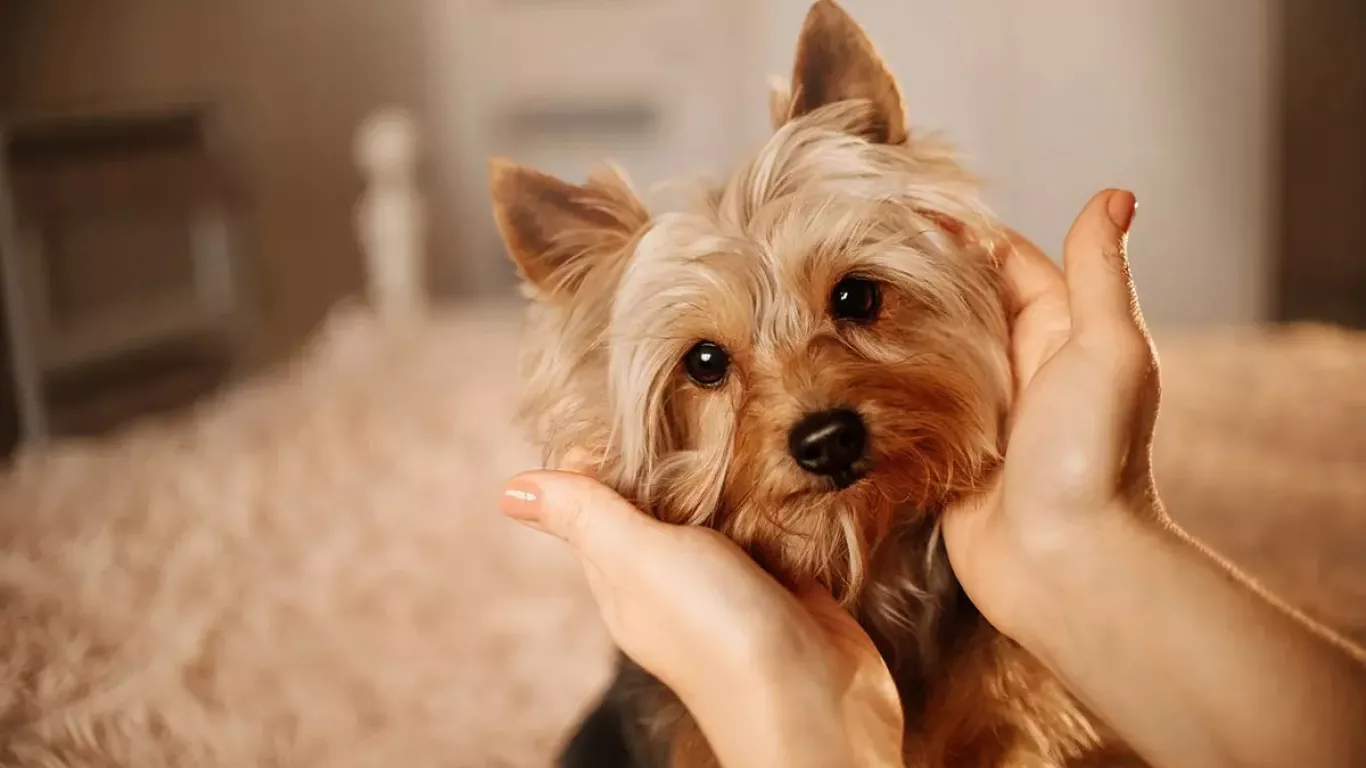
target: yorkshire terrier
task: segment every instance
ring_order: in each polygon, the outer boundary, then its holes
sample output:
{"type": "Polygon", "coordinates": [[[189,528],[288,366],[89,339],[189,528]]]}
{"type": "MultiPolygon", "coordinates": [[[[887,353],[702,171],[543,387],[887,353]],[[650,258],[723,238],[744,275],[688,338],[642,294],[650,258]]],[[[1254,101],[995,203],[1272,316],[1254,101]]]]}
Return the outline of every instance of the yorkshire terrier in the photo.
{"type": "MultiPolygon", "coordinates": [[[[1097,733],[1082,710],[1036,661],[985,622],[966,597],[949,566],[937,520],[945,506],[980,489],[1003,455],[1005,418],[1011,395],[1006,300],[996,255],[1003,231],[977,198],[978,184],[942,143],[909,129],[898,84],[861,28],[833,1],[812,6],[800,35],[791,87],[777,89],[770,105],[775,130],[756,156],[687,211],[653,216],[617,170],[603,170],[577,186],[504,161],[493,161],[491,188],[497,224],[533,300],[528,338],[529,421],[552,466],[572,452],[591,451],[600,479],[665,522],[713,527],[734,539],[768,570],[790,583],[820,581],[847,606],[878,645],[898,685],[906,722],[904,753],[908,766],[1057,766],[1092,747],[1097,733]]],[[[623,659],[617,679],[561,756],[566,766],[704,766],[716,762],[681,703],[660,683],[623,659]]]]}

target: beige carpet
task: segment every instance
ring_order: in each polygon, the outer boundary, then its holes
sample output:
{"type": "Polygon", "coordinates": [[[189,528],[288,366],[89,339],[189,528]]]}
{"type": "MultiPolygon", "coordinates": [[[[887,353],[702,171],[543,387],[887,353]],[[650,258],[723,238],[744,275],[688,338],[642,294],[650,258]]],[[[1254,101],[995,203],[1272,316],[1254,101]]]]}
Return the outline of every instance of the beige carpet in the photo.
{"type": "Polygon", "coordinates": [[[1270,333],[1226,332],[1158,340],[1164,383],[1164,400],[1158,428],[1156,457],[1159,488],[1171,514],[1188,529],[1297,606],[1361,643],[1366,643],[1366,335],[1322,327],[1301,325],[1270,333]]]}

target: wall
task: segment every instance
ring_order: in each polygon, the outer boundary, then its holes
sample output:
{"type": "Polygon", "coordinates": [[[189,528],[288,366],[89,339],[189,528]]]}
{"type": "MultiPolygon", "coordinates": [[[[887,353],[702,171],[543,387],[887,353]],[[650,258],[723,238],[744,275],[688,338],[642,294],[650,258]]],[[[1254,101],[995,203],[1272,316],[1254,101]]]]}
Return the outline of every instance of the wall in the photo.
{"type": "MultiPolygon", "coordinates": [[[[261,333],[254,357],[270,360],[294,348],[336,300],[361,289],[362,267],[351,216],[361,185],[352,163],[352,133],[369,110],[392,101],[421,109],[426,95],[419,4],[368,0],[232,0],[127,0],[115,4],[49,0],[0,3],[0,113],[58,109],[115,109],[186,100],[208,100],[221,106],[239,140],[252,213],[253,290],[259,300],[261,333]]],[[[437,240],[449,236],[437,220],[437,240]]]]}
{"type": "MultiPolygon", "coordinates": [[[[1140,3],[1111,0],[973,0],[951,3],[927,0],[844,0],[843,5],[865,25],[902,80],[914,124],[945,131],[969,156],[971,165],[989,178],[991,202],[1010,223],[1055,253],[1071,220],[1091,193],[1110,185],[1134,189],[1141,209],[1131,244],[1135,274],[1147,316],[1156,327],[1240,323],[1267,318],[1276,244],[1278,17],[1276,0],[1146,0],[1140,3]]],[[[806,1],[763,0],[768,35],[759,55],[764,72],[787,72],[806,1]]]]}
{"type": "MultiPolygon", "coordinates": [[[[1146,312],[1155,326],[1232,323],[1265,318],[1277,223],[1275,219],[1276,0],[1149,0],[1140,4],[1115,0],[844,0],[866,26],[903,80],[913,120],[922,127],[944,129],[990,182],[989,198],[1011,223],[1053,250],[1088,194],[1107,185],[1131,187],[1142,203],[1132,254],[1146,312]]],[[[233,0],[126,0],[117,4],[48,0],[0,4],[0,107],[138,102],[205,96],[226,104],[243,140],[252,189],[267,356],[291,348],[337,298],[360,288],[361,268],[349,215],[361,186],[351,165],[351,132],[369,108],[394,100],[420,109],[436,98],[431,191],[436,286],[443,291],[481,290],[501,271],[489,265],[501,256],[458,249],[455,229],[480,223],[449,216],[456,195],[482,192],[483,159],[460,156],[462,89],[480,83],[476,65],[459,58],[460,0],[233,0]]],[[[737,29],[757,40],[745,75],[747,129],[735,131],[735,149],[752,146],[765,132],[764,75],[787,72],[806,0],[731,0],[737,29]]]]}
{"type": "Polygon", "coordinates": [[[752,41],[757,38],[754,0],[580,0],[576,2],[485,0],[421,0],[426,13],[429,101],[433,122],[439,126],[430,149],[455,185],[462,257],[472,269],[463,276],[472,287],[509,293],[514,275],[492,223],[487,195],[487,157],[506,156],[568,179],[581,179],[605,159],[621,164],[646,199],[663,207],[674,200],[656,184],[676,177],[724,173],[741,145],[741,115],[765,113],[764,78],[750,73],[752,41]]]}

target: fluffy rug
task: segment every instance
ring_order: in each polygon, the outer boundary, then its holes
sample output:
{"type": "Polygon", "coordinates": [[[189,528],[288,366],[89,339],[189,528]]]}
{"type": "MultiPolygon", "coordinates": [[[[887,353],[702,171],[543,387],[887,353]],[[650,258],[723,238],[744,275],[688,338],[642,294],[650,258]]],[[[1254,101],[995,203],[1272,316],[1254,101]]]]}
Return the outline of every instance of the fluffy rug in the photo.
{"type": "MultiPolygon", "coordinates": [[[[546,766],[565,732],[609,674],[610,650],[575,568],[557,544],[504,521],[495,512],[497,490],[504,477],[537,461],[511,424],[517,391],[517,307],[497,306],[442,315],[419,325],[386,325],[359,308],[338,310],[304,356],[274,375],[237,387],[178,419],[140,425],[103,441],[61,443],[22,454],[0,481],[0,765],[51,766],[328,768],[546,766]]],[[[1308,329],[1163,341],[1167,397],[1159,434],[1161,484],[1173,512],[1183,523],[1311,613],[1366,641],[1366,389],[1366,339],[1325,329],[1308,329]]]]}
{"type": "Polygon", "coordinates": [[[1159,488],[1171,514],[1184,526],[1295,605],[1361,644],[1366,644],[1366,334],[1306,324],[1268,332],[1230,331],[1158,339],[1165,393],[1155,443],[1159,488]]]}
{"type": "Polygon", "coordinates": [[[567,555],[556,543],[504,520],[495,511],[501,480],[537,460],[511,427],[516,395],[517,324],[512,313],[474,313],[419,327],[387,327],[361,311],[339,312],[302,359],[277,374],[228,393],[186,418],[142,427],[104,442],[60,444],[19,458],[0,490],[0,765],[46,766],[360,767],[545,766],[566,726],[609,673],[610,648],[567,555]]]}

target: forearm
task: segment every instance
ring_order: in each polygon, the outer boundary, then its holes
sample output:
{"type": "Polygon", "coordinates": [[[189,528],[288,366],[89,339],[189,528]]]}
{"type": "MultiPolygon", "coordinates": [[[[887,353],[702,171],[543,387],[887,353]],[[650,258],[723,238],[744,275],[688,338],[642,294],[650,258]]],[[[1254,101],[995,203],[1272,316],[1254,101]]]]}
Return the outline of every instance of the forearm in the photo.
{"type": "Polygon", "coordinates": [[[1041,568],[1040,599],[1016,637],[1056,673],[1081,700],[1106,717],[1112,727],[1153,764],[1162,767],[1311,765],[1324,768],[1366,765],[1366,667],[1356,655],[1273,603],[1201,548],[1178,533],[1125,512],[1108,516],[1113,522],[1098,526],[1093,541],[1041,568]]]}

